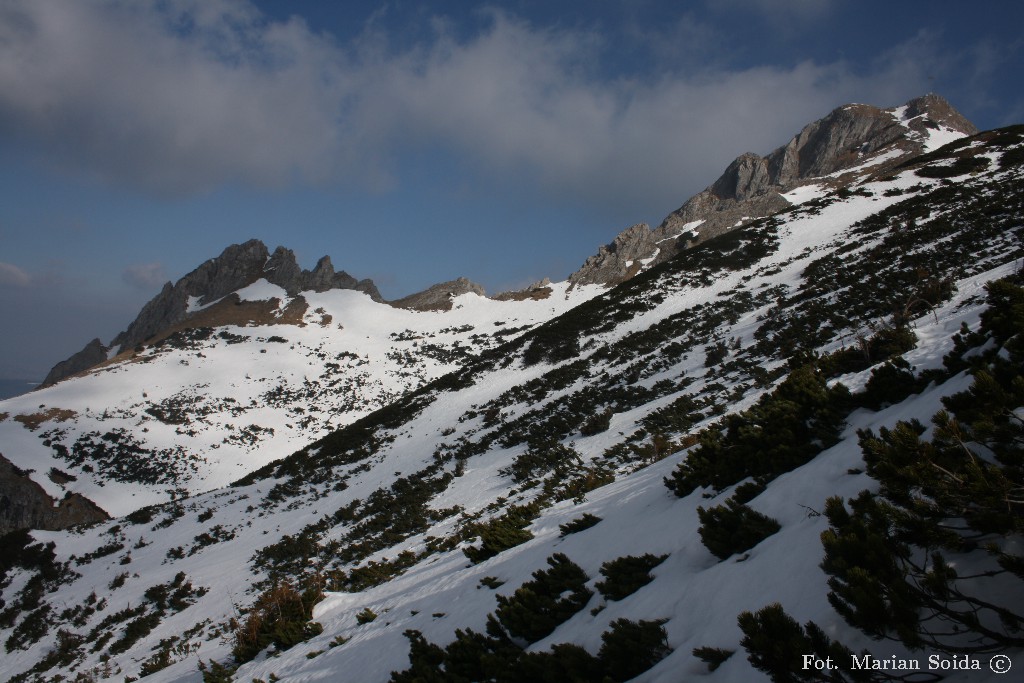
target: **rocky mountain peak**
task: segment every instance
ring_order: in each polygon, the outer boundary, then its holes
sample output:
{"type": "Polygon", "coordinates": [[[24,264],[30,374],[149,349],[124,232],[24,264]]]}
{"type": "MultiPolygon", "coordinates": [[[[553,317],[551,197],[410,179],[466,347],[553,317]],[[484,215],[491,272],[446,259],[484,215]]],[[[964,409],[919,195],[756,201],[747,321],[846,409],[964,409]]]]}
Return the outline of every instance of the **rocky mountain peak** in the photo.
{"type": "Polygon", "coordinates": [[[354,289],[364,292],[377,301],[382,301],[382,297],[373,282],[369,279],[357,280],[344,271],[335,272],[330,256],[321,257],[312,271],[302,270],[298,265],[293,251],[279,246],[270,257],[263,268],[262,275],[268,282],[280,286],[292,297],[303,291],[323,292],[332,289],[354,289]]]}
{"type": "Polygon", "coordinates": [[[825,182],[834,187],[853,183],[871,173],[878,174],[928,150],[930,134],[936,131],[965,135],[977,134],[977,128],[938,94],[928,94],[909,101],[903,106],[884,109],[864,104],[849,104],[837,108],[824,117],[807,125],[785,145],[764,156],[749,152],[739,155],[712,185],[691,198],[669,216],[648,236],[638,233],[635,226],[630,227],[588,260],[569,279],[575,284],[595,283],[613,285],[630,278],[640,270],[636,264],[644,260],[652,264],[666,260],[683,249],[737,227],[746,220],[770,215],[791,206],[783,194],[811,180],[832,176],[825,182]],[[863,173],[851,173],[859,166],[863,173]],[[616,257],[623,250],[628,256],[616,257]]]}
{"type": "Polygon", "coordinates": [[[303,291],[326,291],[332,289],[352,289],[364,292],[376,301],[383,299],[371,279],[358,280],[343,271],[336,273],[329,257],[320,258],[312,272],[300,269],[293,250],[278,246],[272,254],[262,240],[252,239],[242,243],[228,246],[219,256],[206,261],[174,283],[167,282],[158,294],[144,306],[135,320],[106,347],[98,340],[93,340],[81,351],[53,367],[41,386],[46,386],[104,362],[111,348],[130,349],[175,326],[183,323],[190,317],[190,305],[208,306],[261,279],[280,286],[293,298],[303,291]]]}

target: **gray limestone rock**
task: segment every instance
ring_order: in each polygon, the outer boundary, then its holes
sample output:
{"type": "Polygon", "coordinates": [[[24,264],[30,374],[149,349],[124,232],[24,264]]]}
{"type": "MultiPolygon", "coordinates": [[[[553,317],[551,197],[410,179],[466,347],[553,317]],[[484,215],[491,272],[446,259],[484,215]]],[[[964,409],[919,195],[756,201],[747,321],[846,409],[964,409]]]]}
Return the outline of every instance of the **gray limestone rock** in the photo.
{"type": "Polygon", "coordinates": [[[62,379],[84,371],[101,363],[107,359],[108,348],[103,345],[99,339],[95,338],[87,344],[84,348],[67,359],[55,365],[49,372],[40,387],[48,386],[62,379]]]}
{"type": "Polygon", "coordinates": [[[631,278],[642,266],[641,259],[650,258],[657,250],[656,238],[646,223],[640,223],[632,226],[615,237],[612,243],[599,248],[598,253],[588,258],[583,267],[569,278],[572,285],[593,284],[606,284],[613,285],[631,278]]]}
{"type": "Polygon", "coordinates": [[[40,485],[0,454],[0,535],[19,529],[25,528],[51,530],[63,529],[77,524],[94,522],[109,519],[109,515],[84,496],[70,493],[58,502],[48,495],[40,485]]]}
{"type": "MultiPolygon", "coordinates": [[[[322,292],[334,289],[354,289],[368,295],[375,301],[382,302],[383,299],[373,282],[369,279],[357,280],[345,271],[335,272],[330,256],[325,255],[317,263],[312,271],[302,271],[297,291],[311,291],[322,292]]],[[[290,288],[284,287],[291,293],[290,288]]]]}
{"type": "Polygon", "coordinates": [[[133,348],[170,326],[182,322],[188,315],[189,297],[195,297],[199,305],[206,305],[254,282],[261,277],[270,255],[266,247],[260,240],[250,240],[242,244],[230,246],[218,257],[208,260],[173,284],[166,283],[159,294],[146,304],[129,327],[114,338],[111,345],[126,349],[133,348]]]}
{"type": "Polygon", "coordinates": [[[282,287],[290,296],[294,296],[303,290],[304,272],[298,265],[293,251],[282,246],[278,246],[262,267],[261,276],[271,283],[282,287]]]}
{"type": "Polygon", "coordinates": [[[392,307],[423,311],[434,310],[450,310],[452,306],[452,298],[459,295],[472,292],[480,296],[486,296],[484,288],[478,284],[472,282],[466,278],[462,277],[455,280],[436,284],[421,292],[410,295],[394,301],[388,302],[392,307]]]}

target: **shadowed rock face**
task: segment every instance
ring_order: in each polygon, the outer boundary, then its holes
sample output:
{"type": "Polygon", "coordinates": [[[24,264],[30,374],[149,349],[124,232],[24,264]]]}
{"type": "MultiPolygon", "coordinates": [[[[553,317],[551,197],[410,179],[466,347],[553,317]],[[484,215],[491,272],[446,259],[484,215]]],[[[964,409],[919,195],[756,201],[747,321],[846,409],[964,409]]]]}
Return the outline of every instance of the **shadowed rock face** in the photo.
{"type": "Polygon", "coordinates": [[[441,283],[432,286],[426,290],[388,303],[394,307],[420,311],[435,310],[450,310],[452,306],[452,297],[468,293],[474,293],[480,296],[485,296],[485,291],[483,287],[463,277],[455,280],[441,283]]]}
{"type": "Polygon", "coordinates": [[[50,371],[40,386],[47,386],[56,382],[63,378],[76,374],[95,366],[107,359],[107,349],[97,337],[91,341],[81,350],[67,359],[56,364],[50,371]]]}
{"type": "Polygon", "coordinates": [[[885,161],[871,168],[872,172],[881,172],[924,152],[924,132],[941,126],[968,135],[978,133],[975,126],[938,95],[930,94],[910,101],[901,109],[882,109],[868,105],[854,104],[838,108],[825,117],[806,126],[786,144],[764,157],[748,152],[736,158],[712,185],[690,199],[670,215],[653,231],[631,226],[568,278],[575,284],[617,284],[635,275],[639,260],[650,259],[652,264],[666,260],[681,250],[737,227],[745,220],[767,216],[787,208],[790,204],[780,195],[814,178],[839,174],[831,183],[838,187],[854,179],[842,179],[842,171],[863,164],[874,156],[896,152],[885,161]],[[695,231],[686,227],[699,221],[695,231]]]}
{"type": "Polygon", "coordinates": [[[372,280],[357,280],[345,272],[335,272],[329,256],[322,257],[312,271],[302,270],[297,264],[294,251],[279,246],[272,254],[262,242],[256,239],[227,247],[219,257],[208,260],[173,284],[168,281],[157,295],[144,306],[135,320],[106,347],[97,339],[70,358],[53,367],[41,386],[48,386],[62,379],[86,370],[104,361],[110,348],[130,349],[189,319],[189,300],[194,297],[200,305],[208,305],[262,278],[281,287],[292,297],[303,291],[326,291],[332,289],[352,289],[364,292],[377,301],[383,300],[372,280]]]}
{"type": "Polygon", "coordinates": [[[19,529],[30,528],[34,529],[55,530],[66,528],[78,524],[95,522],[109,519],[109,515],[89,500],[78,494],[70,494],[57,503],[35,482],[0,454],[0,535],[19,529]]]}
{"type": "Polygon", "coordinates": [[[588,258],[579,271],[569,277],[574,284],[616,284],[630,278],[637,273],[642,265],[641,261],[651,257],[657,253],[658,247],[656,237],[647,224],[641,223],[632,226],[618,235],[610,244],[600,247],[598,253],[588,258]]]}

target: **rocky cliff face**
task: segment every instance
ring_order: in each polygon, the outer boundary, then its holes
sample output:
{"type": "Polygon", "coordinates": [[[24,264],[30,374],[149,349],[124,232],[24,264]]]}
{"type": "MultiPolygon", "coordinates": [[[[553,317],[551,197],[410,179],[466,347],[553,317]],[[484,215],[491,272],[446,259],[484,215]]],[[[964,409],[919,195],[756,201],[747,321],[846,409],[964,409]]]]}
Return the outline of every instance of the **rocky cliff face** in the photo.
{"type": "Polygon", "coordinates": [[[131,349],[160,333],[188,320],[190,299],[201,306],[210,304],[262,278],[281,287],[292,297],[303,291],[326,291],[330,289],[352,289],[364,292],[375,300],[382,301],[381,295],[371,279],[358,280],[343,271],[336,273],[328,255],[321,258],[312,271],[302,270],[298,265],[293,251],[279,246],[272,254],[261,241],[253,239],[244,243],[229,246],[218,257],[208,260],[173,284],[168,281],[157,295],[144,306],[135,320],[106,347],[97,339],[70,358],[54,366],[41,386],[46,386],[95,366],[104,361],[110,348],[131,349]]]}
{"type": "MultiPolygon", "coordinates": [[[[344,271],[336,272],[329,256],[322,257],[311,271],[301,269],[292,250],[279,246],[271,253],[261,241],[253,239],[244,243],[228,246],[218,257],[210,259],[174,283],[168,282],[157,295],[144,306],[134,321],[107,346],[95,338],[81,351],[54,366],[41,386],[48,386],[106,361],[112,349],[128,351],[183,327],[257,324],[261,307],[257,302],[240,302],[234,292],[262,279],[279,286],[295,299],[285,311],[298,314],[275,318],[276,322],[300,319],[306,304],[299,294],[310,291],[322,292],[334,289],[350,289],[363,292],[379,303],[384,301],[375,284],[369,279],[358,280],[344,271]]],[[[463,278],[437,284],[423,291],[388,303],[395,307],[416,310],[448,310],[452,308],[451,297],[471,292],[485,297],[484,287],[463,278]]]]}
{"type": "Polygon", "coordinates": [[[569,277],[574,284],[617,284],[635,275],[641,262],[658,263],[695,244],[730,230],[749,219],[767,216],[787,208],[791,204],[781,195],[811,180],[831,176],[826,182],[834,186],[851,183],[865,175],[852,173],[846,178],[842,172],[865,166],[865,173],[879,174],[925,151],[930,131],[943,130],[969,135],[977,132],[975,126],[938,95],[930,94],[913,100],[901,107],[882,109],[869,105],[853,104],[838,108],[825,117],[806,126],[786,144],[763,157],[752,153],[743,154],[735,159],[712,185],[690,199],[648,234],[632,225],[569,277]]]}
{"type": "Polygon", "coordinates": [[[452,306],[452,298],[467,293],[474,293],[480,296],[486,295],[483,287],[463,277],[455,280],[439,283],[421,292],[389,302],[393,307],[415,310],[450,310],[452,306]]]}
{"type": "Polygon", "coordinates": [[[381,300],[378,290],[370,280],[358,281],[343,271],[336,274],[329,257],[322,257],[312,272],[299,269],[293,250],[279,247],[271,254],[260,240],[250,240],[242,244],[228,246],[221,255],[204,263],[174,284],[166,283],[160,293],[144,307],[134,322],[113,340],[112,345],[125,349],[133,347],[161,331],[184,320],[188,314],[189,298],[195,298],[200,306],[212,303],[262,278],[285,289],[291,297],[302,291],[325,291],[332,288],[355,289],[366,293],[376,300],[381,300]]]}
{"type": "Polygon", "coordinates": [[[47,386],[57,382],[61,379],[81,372],[97,365],[107,359],[107,349],[97,337],[87,344],[84,348],[67,359],[56,364],[49,372],[40,386],[47,386]]]}
{"type": "Polygon", "coordinates": [[[646,223],[640,223],[632,226],[615,237],[612,243],[599,248],[598,253],[588,258],[581,268],[569,278],[575,284],[616,284],[630,278],[640,270],[644,259],[649,259],[658,253],[657,238],[646,223]]]}
{"type": "MultiPolygon", "coordinates": [[[[0,536],[14,530],[28,528],[50,530],[63,529],[77,524],[101,521],[109,518],[108,514],[86,498],[78,494],[69,494],[58,502],[49,496],[40,485],[31,480],[27,473],[20,470],[0,454],[0,536]]],[[[68,476],[53,471],[51,479],[68,476]]]]}

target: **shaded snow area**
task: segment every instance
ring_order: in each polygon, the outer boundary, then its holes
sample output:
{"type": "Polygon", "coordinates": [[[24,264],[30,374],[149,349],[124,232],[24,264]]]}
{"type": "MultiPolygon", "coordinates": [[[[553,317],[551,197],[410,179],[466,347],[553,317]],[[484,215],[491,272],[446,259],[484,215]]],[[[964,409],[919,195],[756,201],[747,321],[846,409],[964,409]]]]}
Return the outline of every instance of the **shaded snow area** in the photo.
{"type": "MultiPolygon", "coordinates": [[[[32,532],[33,540],[54,544],[50,575],[65,572],[32,602],[21,588],[46,581],[28,560],[10,569],[2,593],[10,618],[0,621],[0,642],[15,642],[0,662],[0,679],[30,671],[21,681],[72,680],[76,674],[184,683],[202,681],[199,664],[235,666],[234,681],[385,681],[410,666],[408,630],[443,648],[468,629],[485,634],[490,616],[557,553],[579,566],[592,595],[538,638],[513,640],[534,654],[570,642],[596,657],[619,619],[661,623],[670,652],[633,679],[648,683],[769,681],[746,657],[736,616],[777,602],[800,624],[813,620],[830,637],[881,658],[909,656],[898,640],[872,640],[833,610],[823,562],[824,501],[878,488],[867,474],[857,432],[916,418],[927,426],[943,398],[969,388],[972,377],[960,371],[938,372],[963,324],[977,331],[988,282],[1017,272],[1024,211],[1020,163],[996,163],[951,181],[910,168],[843,193],[808,185],[792,192],[793,208],[707,242],[608,291],[553,285],[549,299],[501,303],[466,294],[446,313],[419,313],[384,307],[355,291],[307,292],[304,324],[220,328],[179,348],[156,348],[48,390],[0,403],[2,451],[20,467],[44,473],[54,466],[79,478],[62,486],[38,476],[49,491],[81,490],[125,517],[71,532],[32,532]],[[834,444],[771,479],[746,505],[776,520],[780,529],[742,552],[717,558],[701,540],[699,510],[723,504],[749,479],[678,495],[665,484],[697,450],[698,434],[773,392],[801,360],[844,351],[853,360],[828,379],[858,392],[881,361],[856,355],[893,329],[894,313],[903,316],[917,341],[899,351],[916,373],[934,369],[938,378],[892,405],[849,412],[834,444]],[[119,428],[152,450],[182,448],[196,458],[181,481],[149,483],[94,476],[68,462],[83,433],[119,428]],[[239,631],[284,584],[310,590],[314,625],[299,625],[287,645],[261,644],[243,657],[239,631]],[[598,588],[606,562],[646,554],[663,558],[644,585],[614,600],[598,588]],[[702,646],[734,651],[714,672],[692,651],[702,646]],[[139,505],[165,500],[176,487],[196,494],[140,511],[139,505]],[[43,619],[49,631],[33,640],[30,619],[43,619]],[[13,416],[45,413],[33,430],[13,416]],[[56,442],[70,446],[67,459],[53,449],[56,442]],[[187,423],[166,413],[179,405],[187,423]],[[50,406],[75,414],[46,413],[50,406]]],[[[943,672],[946,681],[1006,681],[987,670],[943,672]]],[[[1000,143],[1019,156],[1021,140],[1000,143]]],[[[1020,649],[1007,652],[1022,667],[1020,649]]]]}
{"type": "Polygon", "coordinates": [[[236,292],[241,301],[265,301],[273,299],[284,302],[288,299],[286,290],[278,285],[273,284],[262,278],[241,289],[236,292]]]}
{"type": "Polygon", "coordinates": [[[807,201],[821,197],[827,194],[828,190],[821,185],[813,183],[799,186],[788,192],[780,195],[791,204],[801,204],[807,201]]]}

